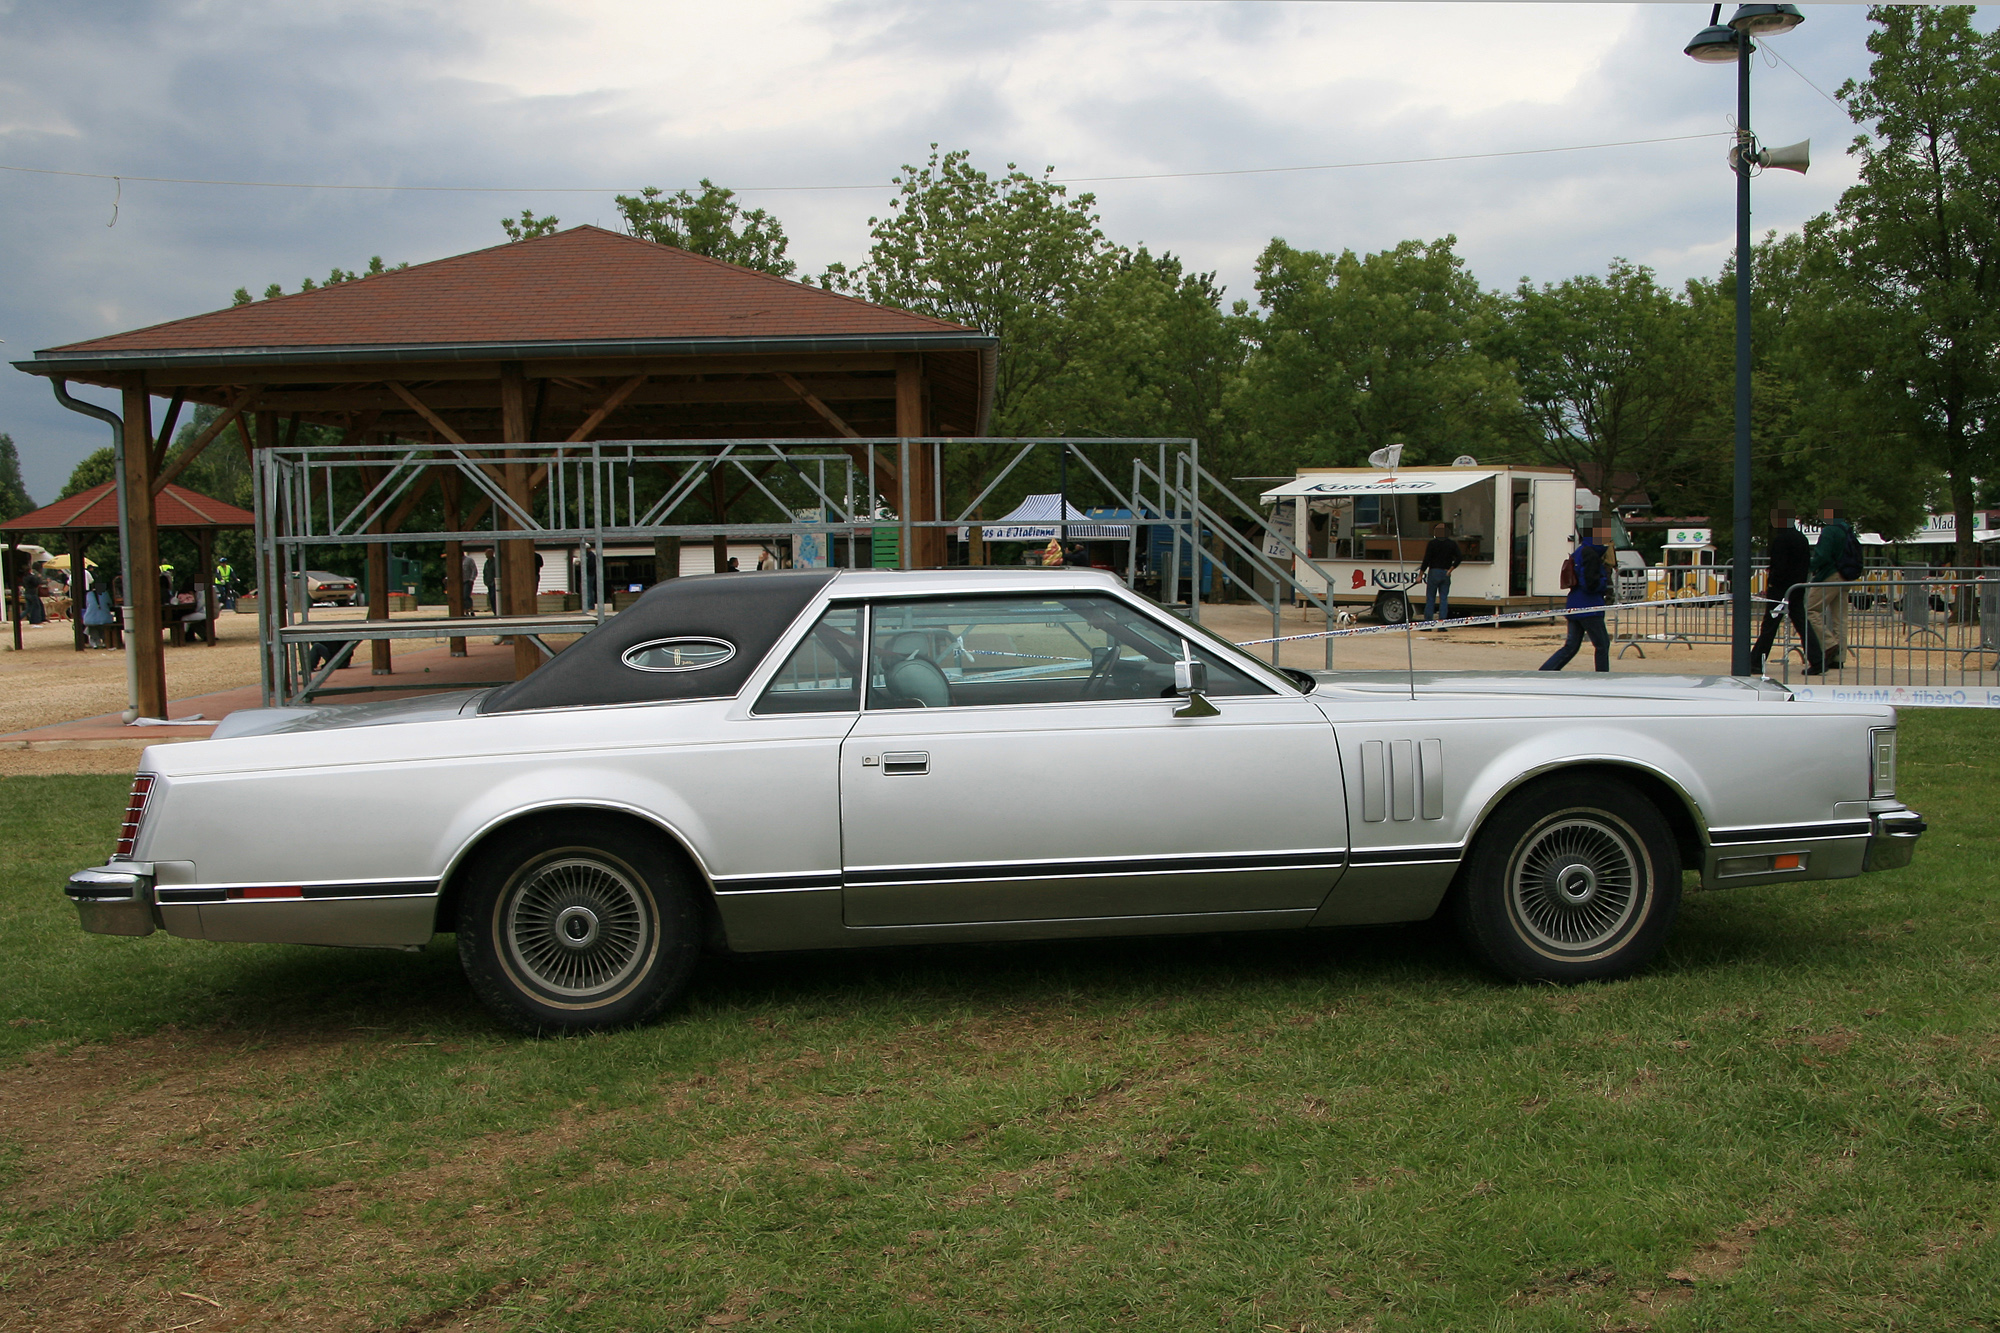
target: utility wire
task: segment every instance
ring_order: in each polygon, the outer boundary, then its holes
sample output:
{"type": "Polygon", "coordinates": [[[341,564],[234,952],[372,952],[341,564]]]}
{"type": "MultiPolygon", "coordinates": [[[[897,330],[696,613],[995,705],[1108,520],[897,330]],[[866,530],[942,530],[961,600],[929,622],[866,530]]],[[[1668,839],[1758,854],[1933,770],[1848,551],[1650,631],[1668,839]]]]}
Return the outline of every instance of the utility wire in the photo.
{"type": "Polygon", "coordinates": [[[1848,108],[1836,98],[1823,90],[1772,46],[1767,43],[1757,49],[1770,55],[1792,72],[1816,92],[1844,113],[1848,112],[1848,108]]]}
{"type": "MultiPolygon", "coordinates": [[[[1310,172],[1557,154],[1679,142],[1729,136],[1722,132],[1705,133],[1533,149],[1289,166],[1052,178],[1057,184],[1082,184],[1310,172]]],[[[639,187],[483,187],[428,185],[338,184],[157,177],[38,168],[0,164],[0,171],[89,179],[227,187],[365,191],[500,194],[542,193],[577,194],[636,193],[639,187]]],[[[847,185],[759,186],[737,188],[734,193],[886,190],[896,188],[894,182],[847,185]]]]}

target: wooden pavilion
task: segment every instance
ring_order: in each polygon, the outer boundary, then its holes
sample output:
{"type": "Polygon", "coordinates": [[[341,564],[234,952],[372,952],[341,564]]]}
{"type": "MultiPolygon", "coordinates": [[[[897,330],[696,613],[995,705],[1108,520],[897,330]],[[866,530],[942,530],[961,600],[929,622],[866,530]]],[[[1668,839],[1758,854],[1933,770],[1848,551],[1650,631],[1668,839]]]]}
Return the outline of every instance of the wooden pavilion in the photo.
{"type": "MultiPolygon", "coordinates": [[[[249,451],[288,439],[302,421],[338,427],[347,443],[396,439],[437,444],[500,444],[628,439],[936,437],[985,434],[993,394],[997,339],[949,322],[886,307],[587,225],[340,284],[42,351],[15,367],[50,379],[117,388],[133,569],[157,566],[158,497],[182,465],[226,435],[249,451]],[[164,460],[180,414],[189,402],[214,405],[221,412],[170,468],[164,460]],[[169,400],[156,425],[152,399],[169,400]]],[[[166,702],[157,587],[139,579],[130,602],[141,714],[163,715],[166,702]]],[[[502,612],[529,615],[534,609],[534,556],[531,541],[501,541],[502,612]]],[[[915,450],[908,485],[913,521],[935,520],[930,455],[915,450]]],[[[525,462],[503,468],[509,497],[528,507],[541,480],[525,462]]],[[[909,558],[917,567],[944,563],[943,530],[920,528],[909,558]]],[[[373,572],[371,618],[386,617],[386,548],[372,545],[373,572]]],[[[533,669],[539,654],[525,639],[516,641],[517,674],[533,669]]],[[[897,486],[896,464],[877,457],[874,472],[897,486]]],[[[394,533],[409,513],[408,505],[377,530],[394,533]]],[[[446,579],[453,615],[461,614],[456,579],[446,579]]],[[[457,495],[446,488],[446,520],[455,521],[457,495]]]]}
{"type": "MultiPolygon", "coordinates": [[[[106,482],[0,524],[10,548],[25,534],[61,533],[69,560],[72,594],[71,618],[76,650],[84,651],[85,637],[81,614],[86,583],[85,550],[91,538],[119,531],[115,482],[106,482]]],[[[218,637],[214,628],[220,609],[213,578],[215,534],[226,529],[254,528],[255,515],[238,507],[168,482],[153,497],[155,531],[184,531],[194,540],[199,564],[192,579],[209,620],[208,644],[213,645],[218,637]]],[[[135,572],[149,573],[158,567],[157,557],[147,566],[134,565],[135,572]]],[[[157,578],[139,578],[157,593],[157,578]]],[[[165,716],[162,710],[148,716],[165,716]]]]}

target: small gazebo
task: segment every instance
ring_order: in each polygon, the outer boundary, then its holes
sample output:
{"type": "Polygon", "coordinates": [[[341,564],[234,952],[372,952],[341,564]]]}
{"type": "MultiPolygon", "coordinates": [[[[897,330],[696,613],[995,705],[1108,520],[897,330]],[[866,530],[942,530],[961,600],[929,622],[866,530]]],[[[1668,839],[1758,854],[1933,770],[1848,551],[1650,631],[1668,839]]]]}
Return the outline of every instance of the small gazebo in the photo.
{"type": "MultiPolygon", "coordinates": [[[[115,482],[106,482],[0,524],[10,550],[18,546],[23,535],[60,532],[69,560],[73,592],[71,616],[76,649],[82,652],[86,643],[81,615],[86,546],[93,536],[117,533],[120,526],[115,482]]],[[[213,585],[214,537],[222,529],[251,529],[256,521],[252,512],[169,482],[154,497],[155,522],[159,531],[184,531],[192,537],[199,553],[195,585],[203,591],[211,625],[208,643],[217,641],[212,625],[220,609],[213,585]]],[[[135,564],[135,577],[142,570],[135,564]]]]}

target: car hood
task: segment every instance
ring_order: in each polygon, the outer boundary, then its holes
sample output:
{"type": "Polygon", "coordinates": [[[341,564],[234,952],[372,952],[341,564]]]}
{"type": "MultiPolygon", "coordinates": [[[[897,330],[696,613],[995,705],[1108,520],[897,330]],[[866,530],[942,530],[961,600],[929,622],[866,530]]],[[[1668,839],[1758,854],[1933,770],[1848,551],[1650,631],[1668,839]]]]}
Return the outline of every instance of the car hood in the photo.
{"type": "Polygon", "coordinates": [[[1644,673],[1470,672],[1413,672],[1393,671],[1310,671],[1317,684],[1314,697],[1349,697],[1377,699],[1415,694],[1429,696],[1481,696],[1576,697],[1700,701],[1726,700],[1739,703],[1753,697],[1783,702],[1793,697],[1785,686],[1767,678],[1742,678],[1720,675],[1673,675],[1644,673]]]}
{"type": "Polygon", "coordinates": [[[477,704],[490,690],[482,689],[447,692],[383,702],[238,710],[227,715],[211,735],[215,739],[446,720],[475,712],[477,704]]]}

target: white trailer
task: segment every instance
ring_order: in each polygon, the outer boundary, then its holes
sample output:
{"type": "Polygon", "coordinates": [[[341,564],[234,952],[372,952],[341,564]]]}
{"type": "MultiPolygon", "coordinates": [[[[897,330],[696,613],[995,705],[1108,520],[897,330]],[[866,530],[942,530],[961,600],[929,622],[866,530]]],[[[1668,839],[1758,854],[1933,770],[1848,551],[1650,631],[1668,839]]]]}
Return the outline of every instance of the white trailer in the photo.
{"type": "Polygon", "coordinates": [[[1461,563],[1453,574],[1449,598],[1454,612],[1539,607],[1564,596],[1559,569],[1572,548],[1576,527],[1576,481],[1570,472],[1554,467],[1408,467],[1389,472],[1374,468],[1301,468],[1296,478],[1263,493],[1262,500],[1276,506],[1280,528],[1288,518],[1294,541],[1310,558],[1294,558],[1294,575],[1302,586],[1340,603],[1370,603],[1382,619],[1396,624],[1409,617],[1412,599],[1421,607],[1423,578],[1417,570],[1436,523],[1443,523],[1461,549],[1461,563]]]}

